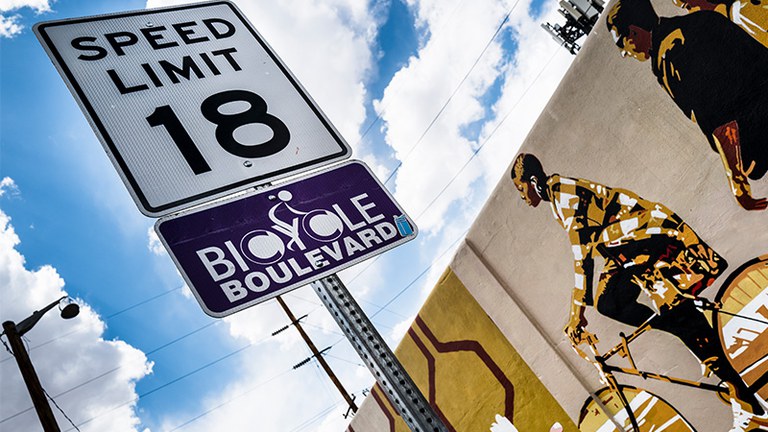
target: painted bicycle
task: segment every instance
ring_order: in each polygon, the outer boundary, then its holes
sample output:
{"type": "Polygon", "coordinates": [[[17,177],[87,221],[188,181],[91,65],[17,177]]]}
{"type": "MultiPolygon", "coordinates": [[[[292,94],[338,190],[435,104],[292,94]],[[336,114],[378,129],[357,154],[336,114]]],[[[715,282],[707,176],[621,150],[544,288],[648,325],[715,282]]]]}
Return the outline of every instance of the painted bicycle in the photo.
{"type": "MultiPolygon", "coordinates": [[[[717,393],[725,403],[732,404],[732,389],[724,383],[715,384],[676,377],[640,369],[630,349],[630,343],[652,328],[655,315],[628,335],[620,333],[620,343],[601,353],[598,349],[598,337],[588,332],[582,339],[582,344],[573,347],[581,357],[595,366],[605,387],[586,400],[579,421],[580,430],[584,432],[638,431],[691,431],[695,430],[675,408],[661,398],[643,389],[619,384],[615,374],[632,375],[700,389],[717,393]],[[616,355],[627,360],[628,365],[622,366],[609,363],[616,355]]],[[[747,262],[733,272],[724,283],[713,301],[699,297],[692,299],[698,309],[712,311],[713,323],[728,361],[740,375],[749,388],[763,403],[768,397],[768,255],[764,255],[747,262]]],[[[744,411],[734,410],[734,431],[768,431],[768,416],[756,416],[744,411]]]]}

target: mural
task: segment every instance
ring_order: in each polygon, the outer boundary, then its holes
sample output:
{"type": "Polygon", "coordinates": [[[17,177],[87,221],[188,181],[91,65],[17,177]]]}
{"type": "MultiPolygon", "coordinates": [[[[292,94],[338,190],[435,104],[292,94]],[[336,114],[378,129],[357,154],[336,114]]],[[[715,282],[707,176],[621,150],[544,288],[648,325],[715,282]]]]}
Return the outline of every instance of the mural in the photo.
{"type": "Polygon", "coordinates": [[[768,279],[768,255],[764,255],[744,264],[732,274],[716,298],[716,302],[721,305],[720,313],[715,315],[716,324],[722,344],[729,360],[737,371],[741,373],[746,383],[764,399],[768,399],[768,330],[768,279]]]}
{"type": "MultiPolygon", "coordinates": [[[[660,84],[684,114],[699,126],[713,150],[720,154],[732,192],[739,204],[747,210],[763,210],[768,208],[768,199],[752,197],[749,181],[761,179],[768,170],[768,56],[768,50],[756,39],[764,39],[768,13],[761,3],[751,4],[744,11],[756,9],[759,22],[749,21],[737,13],[731,17],[744,25],[743,29],[721,14],[701,8],[709,2],[698,0],[685,3],[688,7],[702,10],[683,16],[659,18],[649,0],[618,0],[607,14],[606,24],[623,56],[629,56],[641,61],[651,60],[651,69],[660,84]]],[[[741,2],[730,3],[734,9],[741,12],[741,2]]]]}
{"type": "MultiPolygon", "coordinates": [[[[621,386],[621,392],[626,398],[632,408],[631,412],[636,413],[636,420],[639,425],[639,432],[665,431],[684,432],[696,432],[693,428],[677,410],[664,400],[649,392],[629,386],[621,386]]],[[[627,412],[623,405],[615,396],[611,389],[605,388],[596,392],[596,399],[589,398],[582,408],[579,419],[579,429],[583,432],[619,432],[631,427],[627,412]]]]}
{"type": "Polygon", "coordinates": [[[555,218],[567,232],[574,258],[575,284],[572,295],[570,316],[565,332],[574,346],[581,345],[589,334],[586,330],[585,308],[592,305],[603,315],[639,329],[652,328],[668,332],[678,337],[707,368],[728,384],[729,396],[740,408],[758,416],[765,416],[765,411],[752,392],[727,360],[714,329],[695,303],[698,292],[712,284],[727,267],[725,260],[703,242],[681,218],[663,205],[646,200],[628,190],[608,187],[588,180],[545,174],[541,163],[534,155],[522,153],[515,159],[511,172],[512,179],[523,200],[532,207],[536,207],[543,201],[549,203],[555,218]],[[600,255],[604,261],[596,291],[593,296],[594,255],[600,255]],[[641,291],[650,298],[655,310],[637,301],[641,291]]]}
{"type": "MultiPolygon", "coordinates": [[[[588,334],[586,343],[594,356],[591,357],[575,345],[575,351],[586,360],[593,363],[601,374],[601,381],[610,384],[597,393],[597,397],[587,399],[580,415],[579,428],[583,432],[632,430],[636,432],[667,429],[691,431],[695,430],[674,407],[660,398],[642,389],[620,385],[614,373],[620,373],[641,376],[645,379],[652,379],[716,391],[725,400],[730,400],[734,407],[732,432],[768,430],[768,416],[755,414],[746,409],[742,409],[740,404],[716,386],[709,384],[638,370],[629,348],[629,343],[646,329],[640,328],[628,337],[622,335],[622,343],[602,355],[598,352],[596,339],[588,334]],[[630,368],[608,365],[607,361],[616,353],[629,359],[630,368]]],[[[765,346],[768,341],[765,331],[768,324],[768,255],[747,262],[734,272],[718,294],[716,302],[710,304],[714,314],[715,326],[719,331],[718,339],[727,353],[727,362],[740,373],[747,385],[747,390],[756,393],[765,398],[768,379],[768,351],[765,346]]]]}
{"type": "Polygon", "coordinates": [[[722,15],[740,27],[748,34],[765,46],[768,46],[768,2],[761,0],[716,0],[712,1],[704,0],[674,0],[674,4],[690,12],[705,11],[713,11],[722,15]]]}
{"type": "MultiPolygon", "coordinates": [[[[768,0],[616,0],[606,6],[605,25],[596,26],[474,223],[442,280],[396,352],[423,390],[456,431],[548,431],[558,421],[565,430],[597,431],[738,432],[768,431],[768,181],[768,0]],[[506,401],[502,375],[513,386],[512,404],[506,401]],[[477,332],[467,323],[486,322],[491,330],[477,332]],[[447,286],[463,295],[446,304],[447,286]],[[471,349],[467,341],[477,341],[487,354],[471,349]],[[464,303],[472,304],[471,319],[463,311],[464,303]],[[533,389],[531,396],[522,394],[526,385],[533,389]]],[[[361,424],[374,406],[382,428],[357,428],[371,432],[407,430],[382,397],[378,403],[371,397],[352,424],[361,424]]]]}
{"type": "MultiPolygon", "coordinates": [[[[482,431],[505,432],[550,431],[577,431],[576,426],[477,303],[452,271],[447,270],[419,313],[396,351],[397,356],[450,431],[482,431]]],[[[381,431],[392,432],[408,432],[407,427],[377,385],[371,393],[377,409],[384,413],[386,426],[380,423],[381,431]]],[[[348,430],[352,432],[364,428],[353,421],[348,430]]],[[[367,416],[366,410],[370,407],[362,407],[357,417],[367,416]]]]}

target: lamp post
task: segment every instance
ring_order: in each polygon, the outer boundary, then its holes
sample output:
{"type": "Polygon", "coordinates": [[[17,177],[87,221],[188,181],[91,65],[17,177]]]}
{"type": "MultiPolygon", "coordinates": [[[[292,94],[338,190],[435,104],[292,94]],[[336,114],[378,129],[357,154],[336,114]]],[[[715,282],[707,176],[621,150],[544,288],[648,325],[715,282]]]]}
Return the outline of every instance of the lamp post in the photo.
{"type": "Polygon", "coordinates": [[[20,322],[18,325],[12,321],[5,321],[2,325],[10,346],[30,395],[33,403],[45,432],[61,432],[27,352],[21,338],[25,334],[40,320],[42,316],[58,304],[60,308],[62,318],[67,319],[75,317],[79,312],[79,305],[69,301],[62,309],[61,302],[68,296],[63,296],[20,322]]]}

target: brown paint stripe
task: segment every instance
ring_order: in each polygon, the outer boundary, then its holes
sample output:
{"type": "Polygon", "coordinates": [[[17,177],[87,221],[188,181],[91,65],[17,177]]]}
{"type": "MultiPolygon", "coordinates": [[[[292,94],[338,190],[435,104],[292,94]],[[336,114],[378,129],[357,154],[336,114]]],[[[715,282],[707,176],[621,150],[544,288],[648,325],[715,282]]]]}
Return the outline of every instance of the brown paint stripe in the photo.
{"type": "Polygon", "coordinates": [[[428,363],[429,397],[429,402],[450,432],[456,432],[456,430],[441,410],[436,401],[436,373],[435,358],[423,342],[416,333],[412,326],[408,331],[408,335],[412,338],[417,346],[422,352],[428,363]]]}
{"type": "Polygon", "coordinates": [[[514,405],[514,386],[501,369],[485,350],[480,343],[474,340],[467,340],[447,342],[440,342],[432,332],[421,317],[416,315],[415,322],[429,340],[440,353],[467,351],[473,352],[479,357],[505,390],[505,416],[511,420],[513,419],[514,405]]]}
{"type": "Polygon", "coordinates": [[[431,404],[435,404],[436,400],[435,386],[436,382],[436,370],[434,357],[422,341],[415,332],[415,331],[412,327],[408,329],[408,334],[413,340],[416,345],[423,354],[427,361],[428,369],[428,388],[429,392],[428,399],[431,404]]]}
{"type": "Polygon", "coordinates": [[[396,432],[395,425],[395,420],[393,414],[394,409],[390,406],[388,406],[389,402],[387,398],[378,393],[383,391],[377,384],[372,388],[371,393],[376,401],[380,408],[387,418],[390,432],[396,432]],[[384,400],[387,400],[385,404],[384,400]]]}

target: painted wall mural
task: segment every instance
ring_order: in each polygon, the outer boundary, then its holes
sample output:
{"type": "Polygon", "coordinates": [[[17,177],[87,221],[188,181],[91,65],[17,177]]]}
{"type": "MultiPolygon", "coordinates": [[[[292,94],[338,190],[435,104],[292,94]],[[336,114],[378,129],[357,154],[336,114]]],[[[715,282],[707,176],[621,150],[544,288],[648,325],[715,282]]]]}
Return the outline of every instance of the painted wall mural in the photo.
{"type": "MultiPolygon", "coordinates": [[[[746,384],[726,356],[715,329],[704,314],[705,306],[717,307],[697,294],[712,285],[728,266],[727,262],[711,248],[677,215],[662,204],[649,201],[628,190],[610,187],[588,180],[546,174],[539,159],[532,154],[520,153],[513,163],[511,177],[522,199],[531,207],[537,207],[543,202],[548,203],[554,217],[567,233],[573,254],[575,285],[572,292],[569,319],[564,331],[574,346],[589,344],[594,335],[586,331],[585,307],[592,306],[601,314],[635,328],[635,334],[651,329],[669,332],[679,338],[707,369],[719,377],[725,385],[719,393],[734,403],[734,417],[765,419],[768,426],[768,415],[750,387],[746,384]],[[593,283],[595,256],[600,256],[604,263],[595,288],[593,283]],[[642,291],[652,302],[651,308],[637,301],[642,291]]],[[[637,429],[639,422],[626,400],[628,422],[637,429]]],[[[625,398],[614,384],[617,397],[625,398]]],[[[602,372],[606,369],[596,362],[602,372]]]]}
{"type": "MultiPolygon", "coordinates": [[[[695,432],[695,430],[675,408],[661,398],[647,391],[628,386],[621,386],[620,390],[632,408],[631,412],[635,413],[639,431],[645,432],[658,431],[683,432],[695,432]]],[[[615,395],[615,391],[609,388],[604,388],[597,392],[597,400],[589,398],[581,410],[579,421],[579,429],[583,432],[617,432],[621,430],[617,426],[623,426],[629,423],[627,411],[624,405],[615,395]]]]}
{"type": "MultiPolygon", "coordinates": [[[[495,432],[532,431],[577,431],[576,426],[489,318],[452,271],[448,270],[444,274],[398,347],[396,354],[450,431],[491,431],[495,432]]],[[[374,386],[371,393],[377,410],[383,412],[387,425],[380,430],[390,432],[407,432],[408,428],[385,397],[379,386],[374,386]]],[[[363,427],[353,421],[348,430],[354,432],[363,427]]],[[[367,409],[360,408],[364,416],[367,409]]]]}
{"type": "MultiPolygon", "coordinates": [[[[605,12],[479,215],[433,296],[446,292],[446,279],[465,289],[452,306],[438,311],[436,298],[430,298],[396,352],[456,431],[547,431],[558,421],[564,430],[598,431],[741,432],[768,431],[768,160],[768,0],[615,0],[606,5],[605,12]],[[477,340],[515,389],[510,419],[505,410],[502,381],[465,342],[477,340]],[[460,311],[466,301],[496,330],[478,334],[457,324],[469,322],[460,311]],[[493,408],[484,413],[486,391],[466,384],[473,374],[494,385],[493,408]],[[523,412],[548,413],[561,410],[566,414],[528,423],[523,412]],[[451,416],[474,410],[478,423],[462,423],[451,416]],[[465,406],[441,399],[451,392],[461,396],[465,406]],[[524,384],[536,390],[529,396],[523,394],[524,384]],[[484,370],[469,373],[471,363],[484,370]]],[[[366,404],[352,425],[363,424],[368,412],[392,412],[390,429],[357,429],[376,432],[407,430],[382,397],[383,402],[366,404]]]]}
{"type": "MultiPolygon", "coordinates": [[[[579,421],[581,430],[607,430],[604,420],[635,431],[671,427],[673,419],[686,426],[672,426],[672,430],[695,430],[671,405],[642,389],[622,386],[616,376],[626,374],[710,391],[732,407],[732,431],[768,430],[768,372],[768,322],[766,256],[754,258],[731,270],[726,255],[710,247],[684,219],[661,203],[646,200],[633,191],[607,186],[593,180],[546,174],[538,157],[525,151],[514,160],[509,175],[522,200],[533,208],[545,201],[555,219],[566,232],[573,258],[574,282],[564,333],[578,355],[594,365],[605,388],[596,394],[605,395],[610,402],[592,421],[585,422],[585,412],[596,412],[597,398],[588,399],[579,421]],[[679,378],[663,373],[639,369],[629,345],[648,330],[661,330],[676,336],[698,360],[706,373],[704,379],[679,378]],[[627,326],[632,332],[621,333],[619,343],[600,352],[598,337],[587,330],[586,307],[627,326]],[[647,407],[637,402],[642,394],[667,412],[656,420],[649,420],[647,407]],[[706,290],[721,277],[729,275],[714,294],[706,290]],[[616,354],[627,359],[629,364],[622,367],[611,361],[616,354]],[[715,382],[705,380],[712,373],[715,382]],[[647,301],[638,299],[643,292],[647,301]]],[[[768,168],[768,50],[765,44],[768,25],[768,1],[738,1],[674,0],[684,13],[667,16],[659,15],[650,0],[616,0],[603,17],[613,43],[621,50],[621,56],[647,62],[657,82],[676,107],[698,127],[720,159],[733,196],[743,209],[760,211],[768,208],[768,199],[753,195],[750,183],[764,178],[768,168]]],[[[624,129],[629,125],[642,132],[642,121],[627,117],[606,126],[624,129]]],[[[738,247],[764,254],[768,243],[742,242],[738,247]]],[[[637,146],[662,153],[666,147],[638,141],[637,146]]],[[[631,159],[617,158],[617,167],[633,170],[631,159]]],[[[706,203],[707,193],[693,198],[706,203]]],[[[761,223],[763,235],[768,228],[768,221],[761,223]]],[[[692,168],[678,166],[680,173],[692,168]]]]}
{"type": "Polygon", "coordinates": [[[760,12],[754,18],[762,21],[753,24],[760,30],[750,28],[743,17],[731,16],[749,28],[740,27],[722,14],[706,10],[699,10],[683,16],[665,17],[658,16],[649,0],[617,0],[607,14],[606,24],[622,54],[643,61],[651,60],[651,69],[660,84],[683,113],[699,126],[711,146],[721,157],[730,187],[738,203],[747,210],[765,210],[768,206],[768,199],[752,197],[749,181],[763,178],[768,169],[768,49],[749,34],[763,36],[768,16],[760,1],[755,5],[750,0],[746,10],[757,8],[760,12]]]}

